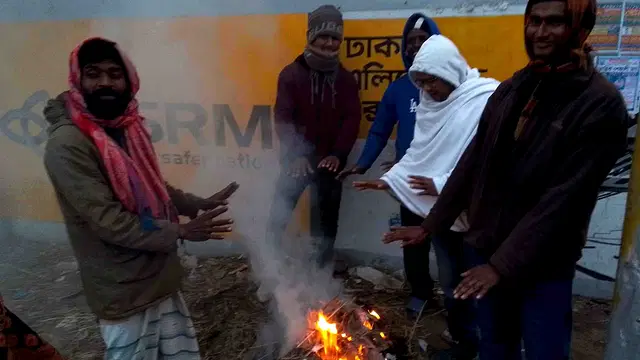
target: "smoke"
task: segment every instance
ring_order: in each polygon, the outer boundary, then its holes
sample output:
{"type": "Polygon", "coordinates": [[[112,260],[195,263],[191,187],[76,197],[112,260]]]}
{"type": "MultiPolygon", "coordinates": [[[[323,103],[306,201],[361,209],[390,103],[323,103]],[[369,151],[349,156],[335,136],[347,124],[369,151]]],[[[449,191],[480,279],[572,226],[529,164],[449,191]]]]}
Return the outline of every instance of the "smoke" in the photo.
{"type": "MultiPolygon", "coordinates": [[[[241,148],[231,140],[224,147],[214,143],[206,145],[188,144],[178,145],[209,159],[229,159],[229,161],[208,162],[191,174],[187,171],[177,174],[175,166],[168,169],[168,179],[179,179],[179,185],[202,196],[208,196],[235,180],[241,187],[230,200],[229,216],[235,220],[235,229],[228,242],[208,243],[206,248],[188,246],[189,252],[198,255],[203,251],[215,254],[238,250],[238,243],[248,256],[254,280],[259,287],[259,296],[269,302],[271,321],[259,330],[257,345],[277,344],[270,353],[286,352],[295,346],[306,334],[308,310],[317,308],[340,293],[340,283],[333,279],[331,266],[321,270],[315,260],[318,255],[317,246],[323,239],[314,239],[297,231],[272,234],[270,223],[299,225],[308,221],[294,211],[276,187],[290,188],[296,180],[281,176],[280,154],[277,149],[262,149],[257,142],[248,148],[241,148]],[[229,162],[246,163],[258,159],[259,167],[229,166],[229,162]]],[[[272,81],[265,81],[259,69],[249,68],[256,63],[245,57],[236,55],[235,50],[228,48],[228,40],[214,35],[207,43],[213,48],[206,60],[195,58],[194,42],[172,33],[170,21],[153,21],[140,24],[116,21],[101,21],[91,28],[93,33],[117,41],[133,60],[139,70],[142,86],[140,98],[173,102],[186,101],[205,105],[228,102],[243,126],[250,111],[244,111],[257,102],[253,80],[274,88],[263,89],[263,93],[274,93],[278,71],[285,65],[272,57],[260,59],[260,66],[276,70],[272,81]],[[230,64],[236,67],[245,67],[254,77],[243,75],[234,70],[232,75],[227,75],[230,64]],[[229,99],[229,94],[240,94],[237,98],[229,99]],[[207,63],[208,69],[203,69],[202,63],[207,63]]],[[[249,38],[251,43],[268,43],[278,36],[278,25],[275,17],[256,17],[242,26],[243,38],[249,38]]],[[[303,140],[296,137],[295,131],[286,131],[284,136],[300,144],[303,140]]],[[[214,134],[215,125],[209,116],[206,134],[214,134]]],[[[222,128],[232,140],[230,127],[222,128]]],[[[213,25],[219,20],[207,19],[207,25],[213,25]]],[[[305,29],[300,28],[300,37],[304,38],[305,29]]],[[[262,350],[271,350],[263,345],[262,350]]],[[[304,194],[299,201],[304,202],[304,194]]]]}
{"type": "MultiPolygon", "coordinates": [[[[306,221],[285,207],[272,206],[273,200],[278,198],[274,188],[281,173],[277,149],[261,149],[258,141],[247,148],[239,148],[232,139],[229,125],[224,130],[230,139],[224,147],[214,142],[216,130],[211,111],[211,104],[228,103],[236,115],[242,136],[246,136],[246,125],[251,106],[257,104],[273,104],[277,73],[285,64],[284,59],[291,43],[274,46],[274,39],[281,39],[283,34],[276,17],[264,15],[244,17],[241,22],[236,18],[175,18],[162,20],[146,19],[109,19],[112,10],[105,8],[95,13],[103,19],[82,21],[76,28],[51,40],[51,49],[42,52],[43,63],[37,62],[36,70],[49,69],[59,75],[55,86],[61,90],[66,88],[65,78],[67,73],[66,55],[54,64],[46,57],[49,52],[70,52],[74,44],[87,36],[100,36],[117,42],[137,67],[141,81],[140,101],[153,101],[159,110],[143,114],[153,120],[162,114],[162,103],[178,103],[185,102],[199,104],[207,111],[203,136],[210,141],[206,146],[189,140],[189,129],[178,129],[180,142],[167,147],[166,140],[155,145],[159,154],[166,150],[173,153],[188,150],[208,158],[230,160],[208,162],[206,166],[162,165],[168,181],[198,195],[209,196],[233,181],[240,183],[240,189],[230,200],[230,215],[235,221],[235,232],[228,242],[208,243],[207,247],[213,250],[190,248],[199,252],[219,252],[222,248],[237,249],[240,243],[248,255],[255,280],[270,297],[269,305],[274,319],[262,329],[259,341],[279,342],[284,350],[294,345],[306,331],[308,309],[318,307],[321,301],[329,300],[339,293],[340,284],[333,280],[330,269],[318,269],[314,260],[314,241],[308,236],[288,235],[278,241],[267,233],[270,216],[287,220],[294,225],[306,221]],[[247,162],[246,158],[259,159],[253,169],[229,165],[232,158],[247,162]],[[230,29],[235,35],[215,33],[220,28],[230,29]],[[59,38],[72,38],[60,44],[59,38]],[[274,75],[266,79],[264,73],[274,75]]],[[[134,7],[148,6],[133,2],[118,2],[118,13],[143,13],[134,7]]],[[[24,36],[13,34],[10,52],[28,42],[27,31],[24,36]]],[[[269,1],[264,1],[264,10],[256,13],[271,14],[269,1]]],[[[0,72],[3,78],[13,78],[12,71],[5,69],[0,72]]],[[[180,114],[184,122],[192,120],[192,114],[180,114]]],[[[303,42],[305,29],[299,28],[300,38],[303,42]]],[[[176,13],[180,13],[180,5],[176,3],[176,13]]]]}
{"type": "Polygon", "coordinates": [[[312,259],[314,251],[308,246],[295,246],[293,242],[307,244],[311,243],[308,238],[288,239],[292,241],[280,248],[272,241],[247,237],[245,243],[247,245],[254,277],[259,286],[258,295],[261,299],[269,301],[269,306],[272,317],[272,322],[265,324],[256,341],[258,346],[264,346],[270,344],[277,344],[272,348],[263,348],[267,352],[276,353],[280,357],[293,348],[306,336],[308,323],[307,318],[309,310],[318,308],[331,299],[339,294],[340,284],[332,278],[331,273],[328,269],[319,269],[312,259]],[[293,246],[284,251],[281,249],[288,246],[293,246]]]}
{"type": "MultiPolygon", "coordinates": [[[[283,169],[277,166],[264,169],[259,180],[254,179],[246,193],[251,194],[250,205],[236,208],[232,205],[237,232],[249,258],[253,277],[258,286],[257,296],[263,301],[268,301],[272,320],[260,330],[256,344],[261,352],[259,358],[267,359],[280,357],[297,345],[307,333],[308,325],[307,317],[310,309],[317,309],[330,300],[340,294],[341,283],[332,277],[333,267],[331,263],[322,269],[318,264],[319,248],[322,238],[314,238],[303,233],[286,232],[284,228],[287,223],[296,221],[287,190],[298,185],[299,181],[282,174],[283,169]],[[272,181],[260,181],[267,178],[272,181]]],[[[299,144],[304,141],[297,137],[291,140],[299,144]]],[[[285,132],[294,137],[293,133],[285,132]]]]}

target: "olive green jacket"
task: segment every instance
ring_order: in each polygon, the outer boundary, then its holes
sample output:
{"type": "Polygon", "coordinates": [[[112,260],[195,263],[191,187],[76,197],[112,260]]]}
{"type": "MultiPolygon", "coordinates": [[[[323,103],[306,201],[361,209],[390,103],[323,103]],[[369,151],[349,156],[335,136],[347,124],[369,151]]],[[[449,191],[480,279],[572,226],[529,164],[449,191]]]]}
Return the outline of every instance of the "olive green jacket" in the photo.
{"type": "MultiPolygon", "coordinates": [[[[71,121],[65,107],[65,93],[49,101],[43,113],[50,124],[48,130],[49,138],[45,148],[44,163],[56,193],[73,251],[77,259],[85,294],[90,308],[102,320],[116,320],[126,318],[164,300],[179,290],[183,271],[177,254],[178,224],[167,221],[155,221],[159,230],[145,231],[137,215],[126,210],[114,194],[97,148],[71,121]]],[[[197,213],[201,199],[168,186],[170,196],[182,216],[197,213]]]]}

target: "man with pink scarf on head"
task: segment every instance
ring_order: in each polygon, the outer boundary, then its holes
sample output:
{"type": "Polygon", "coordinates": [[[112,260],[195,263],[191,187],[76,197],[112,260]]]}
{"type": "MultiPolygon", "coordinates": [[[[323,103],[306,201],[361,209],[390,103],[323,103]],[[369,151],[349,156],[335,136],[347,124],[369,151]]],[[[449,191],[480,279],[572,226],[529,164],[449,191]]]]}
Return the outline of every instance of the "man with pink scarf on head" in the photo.
{"type": "Polygon", "coordinates": [[[216,218],[227,211],[226,200],[238,187],[235,183],[207,199],[183,192],[166,184],[160,172],[155,153],[135,96],[139,88],[139,80],[134,66],[113,42],[99,38],[91,38],[79,45],[70,55],[69,90],[50,100],[43,113],[50,124],[44,159],[45,167],[53,185],[64,218],[72,248],[77,259],[85,293],[89,306],[98,318],[102,335],[106,345],[105,359],[156,359],[170,356],[174,359],[200,359],[196,335],[189,312],[179,291],[182,277],[182,269],[178,254],[178,240],[204,241],[223,238],[224,233],[231,231],[232,220],[216,218]],[[178,215],[189,216],[192,220],[185,224],[179,224],[178,215]]]}

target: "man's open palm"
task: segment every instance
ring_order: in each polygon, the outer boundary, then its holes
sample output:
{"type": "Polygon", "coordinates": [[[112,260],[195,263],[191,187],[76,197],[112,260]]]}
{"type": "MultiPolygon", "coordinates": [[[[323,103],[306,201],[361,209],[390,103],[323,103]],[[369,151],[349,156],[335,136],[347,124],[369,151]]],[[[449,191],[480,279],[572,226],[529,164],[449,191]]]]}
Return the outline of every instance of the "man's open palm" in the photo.
{"type": "Polygon", "coordinates": [[[469,270],[462,274],[462,280],[454,291],[454,297],[457,299],[466,299],[474,297],[479,300],[488,293],[490,289],[497,285],[500,280],[500,276],[494,267],[488,264],[477,266],[469,270]]]}
{"type": "Polygon", "coordinates": [[[201,210],[210,210],[222,205],[228,205],[228,199],[238,190],[239,186],[236,182],[232,182],[223,189],[205,200],[205,202],[201,210]]]}
{"type": "Polygon", "coordinates": [[[438,192],[434,182],[432,178],[424,177],[425,176],[409,175],[409,183],[411,188],[421,191],[417,195],[422,195],[439,196],[438,192]]]}
{"type": "Polygon", "coordinates": [[[402,247],[420,244],[424,242],[428,234],[426,230],[420,226],[402,226],[398,227],[392,227],[390,232],[384,234],[383,241],[386,245],[395,242],[402,242],[402,247]]]}
{"type": "Polygon", "coordinates": [[[385,182],[381,180],[371,180],[367,181],[354,181],[353,183],[354,189],[355,187],[358,191],[371,190],[385,190],[389,188],[389,185],[385,182]]]}
{"type": "Polygon", "coordinates": [[[229,208],[225,207],[219,207],[213,210],[203,213],[192,220],[188,223],[179,225],[179,238],[184,240],[195,241],[206,241],[210,239],[224,239],[224,234],[232,231],[233,220],[229,219],[215,219],[219,216],[226,212],[229,208]]]}

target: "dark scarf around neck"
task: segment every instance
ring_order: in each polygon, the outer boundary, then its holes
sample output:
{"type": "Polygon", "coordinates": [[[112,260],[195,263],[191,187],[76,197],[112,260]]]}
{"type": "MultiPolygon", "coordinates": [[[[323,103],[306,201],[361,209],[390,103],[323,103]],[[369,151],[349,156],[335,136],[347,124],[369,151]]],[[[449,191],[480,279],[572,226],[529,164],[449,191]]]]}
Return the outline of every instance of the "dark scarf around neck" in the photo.
{"type": "Polygon", "coordinates": [[[337,56],[328,57],[315,50],[310,46],[306,47],[303,55],[307,64],[311,70],[310,79],[311,77],[311,103],[314,104],[315,100],[315,95],[320,94],[322,103],[324,100],[325,86],[329,85],[332,96],[332,107],[335,108],[335,97],[336,93],[335,88],[335,82],[340,64],[339,57],[337,56]]]}
{"type": "Polygon", "coordinates": [[[318,51],[311,46],[307,46],[304,52],[304,56],[305,60],[309,66],[312,70],[324,73],[334,73],[338,70],[340,62],[338,56],[327,56],[318,51]]]}
{"type": "Polygon", "coordinates": [[[531,126],[530,121],[533,112],[540,100],[541,94],[545,92],[544,84],[546,79],[548,81],[554,77],[571,76],[570,74],[580,70],[587,66],[586,70],[593,69],[590,62],[586,65],[583,64],[581,57],[575,55],[571,61],[561,65],[550,65],[540,61],[531,61],[525,70],[529,70],[532,75],[530,81],[536,81],[528,101],[520,114],[517,126],[514,133],[514,139],[518,140],[527,136],[531,126]]]}

